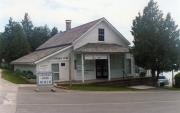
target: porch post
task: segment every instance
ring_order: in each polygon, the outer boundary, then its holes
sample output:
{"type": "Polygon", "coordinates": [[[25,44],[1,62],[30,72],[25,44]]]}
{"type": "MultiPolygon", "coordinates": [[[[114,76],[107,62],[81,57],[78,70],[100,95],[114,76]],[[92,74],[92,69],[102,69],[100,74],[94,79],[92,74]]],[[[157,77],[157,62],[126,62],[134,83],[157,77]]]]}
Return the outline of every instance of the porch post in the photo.
{"type": "Polygon", "coordinates": [[[109,82],[111,79],[111,75],[110,62],[110,54],[108,54],[108,78],[109,82]]]}
{"type": "Polygon", "coordinates": [[[84,83],[84,56],[82,52],[81,57],[81,66],[82,78],[82,83],[84,83]]]}

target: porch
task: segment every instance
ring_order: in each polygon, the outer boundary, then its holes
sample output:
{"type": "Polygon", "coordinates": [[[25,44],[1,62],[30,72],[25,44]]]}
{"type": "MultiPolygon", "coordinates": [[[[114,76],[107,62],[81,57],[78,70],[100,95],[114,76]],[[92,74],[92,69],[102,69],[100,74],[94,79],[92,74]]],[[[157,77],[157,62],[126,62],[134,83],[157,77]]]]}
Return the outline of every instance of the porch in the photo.
{"type": "Polygon", "coordinates": [[[101,81],[111,81],[114,79],[120,79],[126,77],[134,75],[133,62],[132,56],[128,53],[129,51],[129,49],[116,44],[85,44],[87,45],[83,46],[82,47],[75,50],[75,73],[74,80],[78,81],[82,81],[82,83],[96,82],[101,81]]]}

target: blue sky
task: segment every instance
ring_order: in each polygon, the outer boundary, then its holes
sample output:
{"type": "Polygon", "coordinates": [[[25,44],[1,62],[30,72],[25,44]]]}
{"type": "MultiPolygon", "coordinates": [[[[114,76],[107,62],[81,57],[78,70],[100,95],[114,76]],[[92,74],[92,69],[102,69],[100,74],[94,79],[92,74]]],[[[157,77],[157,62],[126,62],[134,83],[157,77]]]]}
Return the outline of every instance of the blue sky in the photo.
{"type": "MultiPolygon", "coordinates": [[[[21,21],[23,17],[25,12],[28,12],[34,25],[38,26],[46,24],[51,28],[54,26],[58,27],[58,29],[63,31],[65,28],[65,20],[67,19],[71,19],[72,21],[72,27],[103,17],[104,17],[116,27],[131,43],[133,39],[133,38],[130,32],[132,23],[132,21],[140,10],[141,13],[143,9],[147,4],[149,0],[0,0],[0,32],[4,32],[4,27],[8,22],[9,17],[11,17],[16,21],[21,21]]],[[[156,0],[158,3],[160,10],[162,10],[164,14],[167,14],[169,11],[176,22],[176,23],[180,25],[180,0],[156,0]]]]}

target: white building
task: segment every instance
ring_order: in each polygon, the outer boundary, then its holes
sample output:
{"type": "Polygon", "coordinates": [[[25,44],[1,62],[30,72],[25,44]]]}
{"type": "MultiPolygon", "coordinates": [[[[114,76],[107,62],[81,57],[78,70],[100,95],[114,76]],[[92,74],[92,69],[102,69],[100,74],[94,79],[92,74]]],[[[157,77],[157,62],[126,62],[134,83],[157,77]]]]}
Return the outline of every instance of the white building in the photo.
{"type": "Polygon", "coordinates": [[[51,38],[39,47],[35,51],[16,60],[11,63],[14,64],[14,70],[31,71],[35,74],[39,72],[52,72],[55,80],[60,81],[67,81],[72,80],[86,82],[86,80],[94,80],[103,78],[104,79],[110,80],[114,78],[120,78],[124,76],[134,76],[134,61],[132,56],[129,52],[129,43],[127,39],[114,27],[104,18],[102,18],[97,20],[81,25],[77,27],[71,28],[71,21],[69,20],[66,21],[66,31],[59,33],[51,38]]]}

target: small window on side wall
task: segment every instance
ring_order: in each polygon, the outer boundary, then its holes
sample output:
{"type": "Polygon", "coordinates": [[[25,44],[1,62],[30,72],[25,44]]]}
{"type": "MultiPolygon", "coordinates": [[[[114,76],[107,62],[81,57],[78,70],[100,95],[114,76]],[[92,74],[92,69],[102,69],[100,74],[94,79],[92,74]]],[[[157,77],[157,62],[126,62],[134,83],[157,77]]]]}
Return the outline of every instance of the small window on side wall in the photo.
{"type": "Polygon", "coordinates": [[[104,41],[104,29],[100,28],[98,30],[98,41],[104,41]]]}
{"type": "Polygon", "coordinates": [[[65,63],[61,63],[61,66],[65,66],[65,63]]]}

